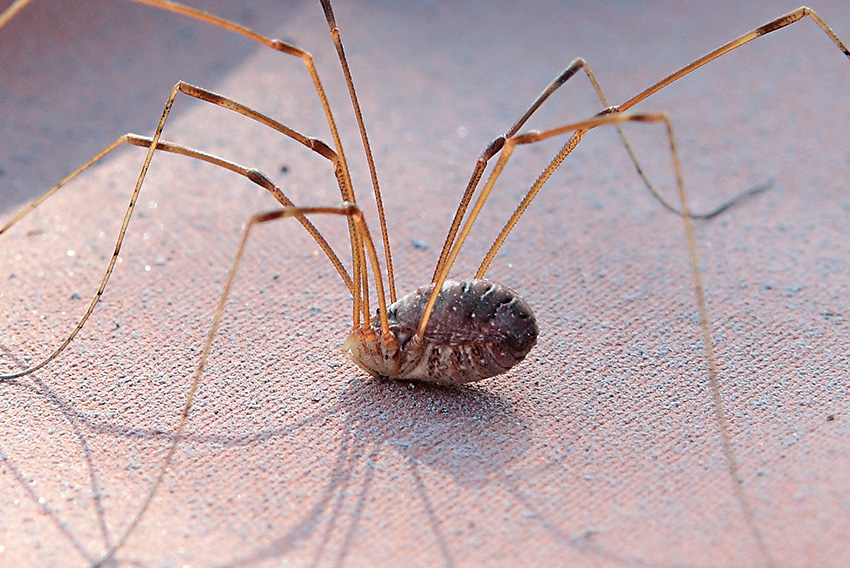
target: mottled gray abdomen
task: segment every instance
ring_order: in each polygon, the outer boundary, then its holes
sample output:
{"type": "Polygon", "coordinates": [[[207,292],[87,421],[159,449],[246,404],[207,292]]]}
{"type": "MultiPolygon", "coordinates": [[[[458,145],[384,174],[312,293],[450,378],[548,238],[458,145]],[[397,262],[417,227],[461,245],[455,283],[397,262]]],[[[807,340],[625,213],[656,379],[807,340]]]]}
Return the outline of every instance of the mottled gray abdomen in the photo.
{"type": "MultiPolygon", "coordinates": [[[[408,352],[408,343],[415,334],[433,286],[422,287],[398,300],[388,308],[389,329],[398,337],[402,360],[397,378],[443,383],[468,383],[503,373],[521,361],[534,346],[538,336],[538,327],[531,307],[514,291],[498,283],[485,280],[448,281],[444,283],[427,325],[423,347],[419,353],[408,352]]],[[[380,333],[380,325],[376,317],[372,322],[373,329],[380,333]]]]}

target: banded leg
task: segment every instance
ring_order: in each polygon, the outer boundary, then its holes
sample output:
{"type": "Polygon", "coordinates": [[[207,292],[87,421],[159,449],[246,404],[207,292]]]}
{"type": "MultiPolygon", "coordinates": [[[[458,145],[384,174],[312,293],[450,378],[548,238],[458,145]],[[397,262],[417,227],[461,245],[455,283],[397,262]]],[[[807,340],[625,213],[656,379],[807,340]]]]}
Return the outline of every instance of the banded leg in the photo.
{"type": "MultiPolygon", "coordinates": [[[[159,148],[160,138],[179,92],[189,96],[235,112],[269,127],[302,144],[331,162],[341,190],[344,194],[346,166],[338,154],[321,140],[307,136],[251,108],[211,91],[179,81],[172,90],[165,104],[155,132],[148,145],[148,151],[142,166],[120,229],[112,255],[97,291],[84,315],[66,339],[44,360],[20,372],[0,376],[0,378],[10,378],[22,376],[40,369],[53,360],[66,348],[85,324],[104,291],[112,274],[149,167],[155,151],[159,148]]],[[[352,292],[354,296],[352,320],[354,326],[359,325],[361,314],[364,321],[369,322],[368,301],[368,279],[365,273],[365,256],[359,233],[355,231],[353,237],[353,273],[352,292]]],[[[27,207],[0,230],[0,234],[82,172],[98,161],[123,142],[119,139],[27,207]]],[[[266,178],[267,184],[255,182],[269,190],[278,202],[285,206],[291,206],[292,202],[266,178]]],[[[330,249],[326,242],[323,246],[316,230],[305,225],[338,269],[342,266],[331,258],[330,249]]],[[[187,148],[186,152],[194,152],[195,157],[200,157],[202,153],[187,148]]],[[[227,161],[212,157],[220,166],[227,161]]],[[[240,165],[235,171],[239,169],[248,170],[240,165]]],[[[168,143],[172,147],[178,146],[168,143]]]]}
{"type": "MultiPolygon", "coordinates": [[[[798,21],[807,16],[811,17],[850,60],[850,52],[845,45],[814,11],[804,6],[790,13],[740,36],[651,86],[622,104],[605,109],[600,115],[618,113],[625,111],[666,86],[723,55],[757,38],[798,21]]],[[[575,131],[569,140],[540,175],[495,239],[478,270],[477,277],[483,277],[490,263],[506,238],[542,186],[566,158],[582,138],[577,136],[579,131],[575,131]]],[[[659,202],[668,209],[684,217],[685,212],[691,219],[709,219],[741,201],[770,188],[771,182],[751,189],[722,204],[712,212],[696,215],[689,211],[681,211],[664,200],[651,183],[640,166],[635,154],[620,128],[616,128],[642,180],[659,202]]]]}
{"type": "MultiPolygon", "coordinates": [[[[283,206],[293,206],[291,200],[263,174],[219,157],[174,143],[160,140],[154,149],[150,138],[132,134],[127,134],[119,138],[22,210],[0,228],[0,235],[6,232],[19,221],[79,175],[125,143],[141,147],[178,154],[210,163],[243,176],[270,192],[283,206]]],[[[134,210],[138,195],[136,191],[125,214],[124,221],[109,264],[96,293],[83,315],[71,332],[50,355],[41,361],[23,370],[0,375],[0,380],[9,380],[30,374],[42,368],[60,355],[82,329],[93,312],[105,289],[121,248],[129,220],[134,210]]],[[[322,249],[336,269],[349,290],[353,295],[357,284],[348,274],[340,260],[329,244],[314,225],[306,217],[300,216],[299,221],[322,249]]]]}
{"type": "MultiPolygon", "coordinates": [[[[302,59],[312,80],[326,118],[340,162],[340,170],[337,176],[339,182],[342,199],[349,202],[356,202],[355,196],[339,132],[324,89],[310,53],[294,45],[279,39],[269,39],[245,27],[196,9],[173,2],[161,0],[130,0],[202,21],[237,33],[273,49],[302,59]]],[[[395,289],[392,271],[392,262],[383,204],[368,138],[353,83],[348,70],[348,63],[343,51],[338,29],[329,2],[322,0],[323,8],[346,80],[371,175],[380,223],[392,298],[395,299],[395,289]]],[[[348,225],[352,244],[352,254],[356,256],[355,247],[357,232],[352,225],[348,225]]]]}
{"type": "MultiPolygon", "coordinates": [[[[850,60],[850,51],[845,44],[823,20],[810,8],[803,6],[739,36],[650,86],[625,102],[605,109],[603,113],[617,113],[626,111],[665,87],[731,51],[762,36],[785,27],[809,16],[850,60]]],[[[447,258],[457,230],[489,158],[499,152],[508,140],[512,138],[530,116],[552,93],[581,68],[584,68],[601,101],[608,106],[603,93],[592,73],[582,59],[577,59],[548,86],[508,132],[491,143],[479,159],[474,172],[458,208],[432,280],[436,282],[444,280],[451,264],[447,258]]],[[[576,130],[528,191],[495,240],[478,270],[479,277],[483,275],[493,257],[543,185],[583,138],[584,133],[576,130]]],[[[649,179],[641,166],[633,149],[619,126],[615,124],[622,142],[643,183],[652,194],[666,209],[681,216],[685,213],[665,200],[649,179]]],[[[773,184],[769,182],[745,191],[706,213],[686,212],[693,219],[711,219],[742,201],[767,190],[773,184]]]]}
{"type": "Polygon", "coordinates": [[[577,73],[581,70],[585,72],[603,106],[607,107],[608,103],[602,90],[585,60],[581,58],[576,58],[542,91],[526,110],[514,123],[505,134],[499,136],[489,143],[477,160],[472,174],[458,206],[450,226],[432,277],[432,282],[438,281],[443,274],[448,272],[447,259],[450,251],[456,240],[458,230],[490,159],[501,151],[507,141],[517,134],[534,113],[538,110],[549,97],[577,73]]]}
{"type": "MultiPolygon", "coordinates": [[[[310,76],[332,136],[336,154],[335,173],[343,201],[357,202],[351,181],[348,167],[335,119],[319,76],[310,53],[290,43],[277,39],[271,39],[261,35],[248,28],[213,15],[178,3],[165,0],[127,0],[187,17],[233,32],[282,53],[297,57],[302,60],[310,76]]],[[[395,299],[395,291],[392,273],[392,264],[383,206],[376,175],[373,171],[373,184],[379,214],[391,291],[391,298],[395,299]]],[[[361,129],[367,160],[373,169],[371,153],[365,133],[365,129],[350,76],[347,80],[352,99],[355,103],[355,116],[361,129]]],[[[362,244],[358,242],[358,233],[352,224],[348,226],[355,272],[360,272],[358,264],[366,260],[361,254],[362,244]]],[[[12,18],[32,0],[17,0],[0,15],[0,28],[12,18]]],[[[339,42],[338,31],[334,22],[332,13],[327,5],[325,11],[334,41],[339,42]]],[[[347,64],[340,42],[338,50],[343,69],[347,74],[347,64]]],[[[359,318],[355,309],[354,319],[359,318]]]]}
{"type": "MultiPolygon", "coordinates": [[[[535,112],[539,109],[548,98],[580,70],[584,71],[604,108],[611,108],[593,72],[583,58],[577,58],[549,84],[516,121],[506,133],[494,139],[485,149],[477,161],[472,175],[463,194],[451,224],[431,281],[436,281],[442,273],[447,271],[445,263],[472,198],[490,159],[501,151],[506,141],[514,137],[535,112]]],[[[620,125],[616,123],[615,127],[630,158],[644,184],[650,192],[665,208],[678,215],[683,215],[682,211],[667,202],[665,198],[660,194],[646,175],[620,125]]],[[[745,199],[762,192],[770,187],[770,183],[750,189],[706,213],[690,214],[693,219],[709,219],[714,217],[745,199]]],[[[513,227],[549,176],[536,181],[523,198],[514,214],[502,230],[505,236],[513,227]]],[[[560,157],[559,164],[575,148],[584,136],[583,132],[576,132],[564,146],[570,149],[560,157]]],[[[552,173],[557,167],[549,166],[546,171],[552,173]]],[[[505,239],[501,234],[497,242],[505,239]]]]}

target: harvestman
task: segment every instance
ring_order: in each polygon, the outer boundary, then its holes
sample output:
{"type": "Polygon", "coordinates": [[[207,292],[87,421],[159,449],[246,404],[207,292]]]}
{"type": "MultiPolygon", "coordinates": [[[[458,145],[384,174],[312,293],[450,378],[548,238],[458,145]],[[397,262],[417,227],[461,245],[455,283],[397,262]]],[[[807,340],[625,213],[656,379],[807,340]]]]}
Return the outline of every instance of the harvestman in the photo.
{"type": "MultiPolygon", "coordinates": [[[[253,215],[248,221],[213,318],[174,437],[158,475],[135,518],[100,563],[110,560],[137,527],[168,469],[185,426],[238,267],[253,226],[285,217],[295,217],[322,249],[353,296],[352,330],[344,344],[346,355],[374,377],[451,384],[471,382],[501,374],[520,362],[536,343],[538,328],[532,309],[515,291],[483,278],[496,253],[539,190],[590,129],[613,124],[644,183],[660,203],[683,219],[708,368],[708,377],[728,470],[751,531],[768,565],[773,563],[737,477],[737,466],[731,447],[717,381],[717,370],[691,219],[713,217],[744,198],[764,190],[766,186],[754,188],[707,214],[697,215],[689,211],[670,119],[665,112],[624,113],[648,97],[700,67],[761,36],[810,16],[849,59],[848,48],[814,11],[804,6],[746,33],[703,56],[618,105],[610,106],[588,65],[580,57],[572,62],[533,102],[505,134],[494,139],[479,157],[451,224],[430,283],[399,299],[396,294],[389,239],[378,181],[367,134],[330,0],[320,0],[345,78],[371,176],[380,225],[386,271],[381,269],[379,256],[356,199],[336,123],[310,54],[291,44],[267,38],[237,24],[179,4],[158,0],[129,0],[182,15],[232,31],[281,52],[301,58],[313,82],[333,139],[333,145],[303,134],[251,108],[200,87],[180,82],[173,88],[153,136],[123,135],[16,215],[0,229],[0,235],[86,169],[125,143],[148,149],[120,229],[112,255],[97,290],[83,316],[65,340],[48,356],[24,370],[0,375],[0,380],[8,380],[33,373],[51,362],[71,343],[93,312],[111,276],[149,166],[156,150],[183,155],[235,172],[270,192],[283,208],[253,215]],[[298,142],[332,162],[343,203],[335,206],[296,207],[266,175],[216,156],[161,139],[162,132],[178,92],[226,108],[261,123],[298,142]],[[450,269],[495,184],[517,145],[531,144],[570,133],[570,137],[533,184],[494,241],[472,280],[448,280],[450,269]],[[626,122],[660,122],[665,126],[680,202],[678,207],[665,201],[644,173],[619,124],[626,122]],[[604,109],[589,119],[540,132],[518,132],[550,95],[581,70],[586,74],[604,109]],[[341,215],[348,221],[353,268],[350,275],[336,253],[307,217],[316,214],[341,215]],[[376,315],[370,316],[369,271],[371,267],[378,304],[376,315]],[[499,155],[482,188],[478,189],[490,159],[499,155]]],[[[0,16],[1,27],[31,0],[18,0],[0,16]]]]}

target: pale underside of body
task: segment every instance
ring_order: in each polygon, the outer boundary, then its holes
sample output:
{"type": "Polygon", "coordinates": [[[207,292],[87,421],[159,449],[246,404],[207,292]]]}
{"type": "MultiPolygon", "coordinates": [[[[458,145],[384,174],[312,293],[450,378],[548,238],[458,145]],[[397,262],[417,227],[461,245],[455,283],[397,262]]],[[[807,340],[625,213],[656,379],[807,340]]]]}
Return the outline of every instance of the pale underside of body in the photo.
{"type": "Polygon", "coordinates": [[[538,336],[538,326],[531,307],[513,290],[495,282],[480,279],[458,281],[446,280],[439,293],[423,341],[416,340],[416,332],[434,285],[424,286],[403,297],[388,307],[387,314],[391,336],[388,341],[382,334],[379,315],[372,318],[370,327],[353,329],[342,348],[348,357],[373,376],[381,378],[411,380],[447,384],[460,384],[477,381],[503,373],[524,359],[535,344],[538,336]]]}

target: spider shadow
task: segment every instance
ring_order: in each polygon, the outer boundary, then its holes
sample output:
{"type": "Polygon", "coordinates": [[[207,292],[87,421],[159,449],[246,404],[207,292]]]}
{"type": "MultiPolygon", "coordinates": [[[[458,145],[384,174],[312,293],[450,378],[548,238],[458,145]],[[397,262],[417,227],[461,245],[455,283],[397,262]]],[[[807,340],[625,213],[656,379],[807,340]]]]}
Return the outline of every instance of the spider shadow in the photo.
{"type": "MultiPolygon", "coordinates": [[[[462,499],[496,490],[508,496],[514,516],[532,520],[541,530],[595,561],[644,566],[642,560],[608,550],[593,537],[605,528],[570,534],[523,479],[562,479],[568,484],[571,469],[580,469],[581,454],[567,453],[559,460],[541,459],[533,453],[535,435],[528,420],[504,396],[488,390],[488,383],[457,388],[381,381],[359,377],[351,378],[335,397],[303,416],[280,415],[276,421],[259,418],[270,427],[232,429],[224,434],[198,429],[206,421],[193,420],[178,449],[182,455],[171,468],[191,477],[206,452],[212,459],[226,459],[229,453],[248,470],[256,468],[256,457],[272,453],[270,446],[294,455],[298,449],[314,456],[325,451],[310,438],[317,423],[323,428],[335,428],[333,450],[323,457],[328,465],[315,482],[315,462],[292,461],[310,471],[305,477],[312,480],[305,489],[273,472],[262,479],[265,494],[306,492],[306,506],[277,518],[255,520],[255,543],[219,562],[221,566],[253,565],[290,558],[312,566],[345,565],[358,554],[357,534],[368,528],[374,504],[393,504],[400,514],[424,520],[419,527],[435,543],[433,563],[450,567],[458,564],[452,531],[457,530],[443,493],[452,491],[462,499]],[[390,469],[394,481],[387,485],[380,477],[390,469]]],[[[123,439],[128,446],[153,441],[159,449],[147,475],[161,465],[162,448],[170,442],[173,432],[94,417],[61,395],[37,374],[0,384],[19,393],[9,399],[38,396],[67,423],[87,471],[92,496],[89,529],[74,526],[80,511],[70,513],[60,499],[44,499],[32,486],[50,478],[26,474],[31,464],[0,445],[0,460],[13,482],[89,565],[99,558],[98,548],[108,548],[118,536],[109,496],[111,479],[101,479],[105,467],[96,456],[101,441],[91,438],[123,439]]],[[[115,563],[143,566],[151,562],[119,550],[115,563]]],[[[170,475],[167,479],[191,494],[192,488],[170,475]]],[[[165,501],[172,502],[180,497],[173,492],[165,501]]],[[[139,531],[146,530],[144,517],[139,531]]],[[[240,483],[230,480],[237,491],[240,483]]]]}
{"type": "MultiPolygon", "coordinates": [[[[452,548],[457,528],[456,510],[446,510],[445,492],[456,496],[460,502],[494,490],[509,495],[513,515],[532,520],[545,532],[592,560],[648,567],[642,560],[610,551],[593,537],[604,528],[569,535],[523,479],[540,479],[530,470],[562,469],[556,476],[568,481],[571,464],[583,457],[577,453],[557,461],[541,460],[529,455],[535,436],[529,422],[505,397],[488,389],[487,384],[448,387],[354,378],[321,413],[339,416],[341,426],[332,463],[323,475],[324,485],[313,484],[312,505],[284,530],[270,536],[268,542],[245,555],[236,555],[218,565],[223,566],[260,565],[298,552],[297,562],[312,566],[345,566],[357,552],[357,535],[369,529],[370,513],[376,516],[375,503],[397,503],[398,516],[411,515],[424,520],[415,530],[426,532],[435,544],[431,564],[456,567],[458,550],[452,548]],[[386,470],[392,470],[392,484],[384,482],[386,470]],[[418,511],[411,511],[411,502],[418,503],[418,511]]],[[[311,419],[305,418],[288,429],[254,433],[242,438],[231,439],[226,445],[254,444],[269,437],[287,437],[311,419]]],[[[475,514],[470,510],[469,526],[462,529],[474,532],[475,514]]],[[[404,522],[395,517],[381,519],[389,525],[404,522]]]]}
{"type": "MultiPolygon", "coordinates": [[[[371,501],[387,501],[400,499],[392,492],[412,490],[436,542],[443,565],[455,565],[454,555],[441,525],[441,518],[431,495],[438,488],[431,486],[435,475],[448,478],[463,489],[481,488],[499,479],[499,474],[526,453],[530,436],[527,426],[504,398],[476,386],[446,387],[355,378],[337,397],[335,402],[320,412],[340,416],[342,426],[333,463],[324,477],[328,481],[313,494],[311,507],[283,532],[250,554],[236,557],[220,565],[251,565],[287,556],[312,536],[318,540],[310,565],[344,565],[350,553],[355,534],[371,501]],[[385,487],[375,482],[376,470],[391,466],[397,475],[409,475],[410,483],[385,487]]],[[[242,446],[294,433],[309,417],[290,427],[254,433],[224,442],[226,446],[242,446]]]]}
{"type": "MultiPolygon", "coordinates": [[[[444,565],[451,566],[455,562],[430,495],[424,470],[437,471],[463,487],[482,487],[492,482],[500,472],[525,454],[529,437],[528,429],[503,398],[477,387],[440,387],[354,378],[330,405],[317,408],[313,413],[270,428],[248,430],[234,435],[210,434],[189,428],[179,447],[207,448],[213,453],[241,449],[243,455],[270,443],[288,443],[324,415],[336,415],[342,418],[342,432],[327,480],[312,496],[313,506],[290,524],[289,529],[249,555],[225,561],[224,565],[254,564],[265,559],[282,557],[298,548],[309,535],[318,537],[314,565],[344,564],[370,494],[378,490],[373,483],[376,460],[392,453],[401,459],[400,466],[409,473],[414,490],[436,538],[444,565]],[[343,545],[333,553],[329,542],[343,532],[343,545]],[[344,509],[353,509],[348,526],[344,526],[344,509]],[[355,503],[346,502],[345,495],[356,493],[355,503]]],[[[0,447],[0,460],[13,483],[89,565],[99,560],[98,548],[108,549],[117,538],[114,520],[108,520],[108,479],[102,479],[104,466],[94,454],[100,442],[93,438],[124,439],[129,446],[152,442],[161,446],[171,441],[172,431],[141,427],[121,420],[105,420],[89,413],[48,383],[38,372],[23,378],[0,382],[6,400],[23,402],[31,396],[40,400],[42,415],[51,414],[78,449],[63,446],[62,453],[46,447],[52,455],[80,455],[91,495],[91,512],[71,511],[60,500],[51,498],[48,489],[35,490],[34,485],[43,485],[35,463],[24,457],[26,444],[16,447],[12,438],[0,447]],[[90,538],[93,529],[75,525],[74,518],[82,514],[96,524],[98,536],[90,538]]],[[[122,557],[120,551],[116,563],[146,564],[142,559],[122,557]]],[[[279,491],[295,491],[295,487],[280,486],[279,491]]]]}

